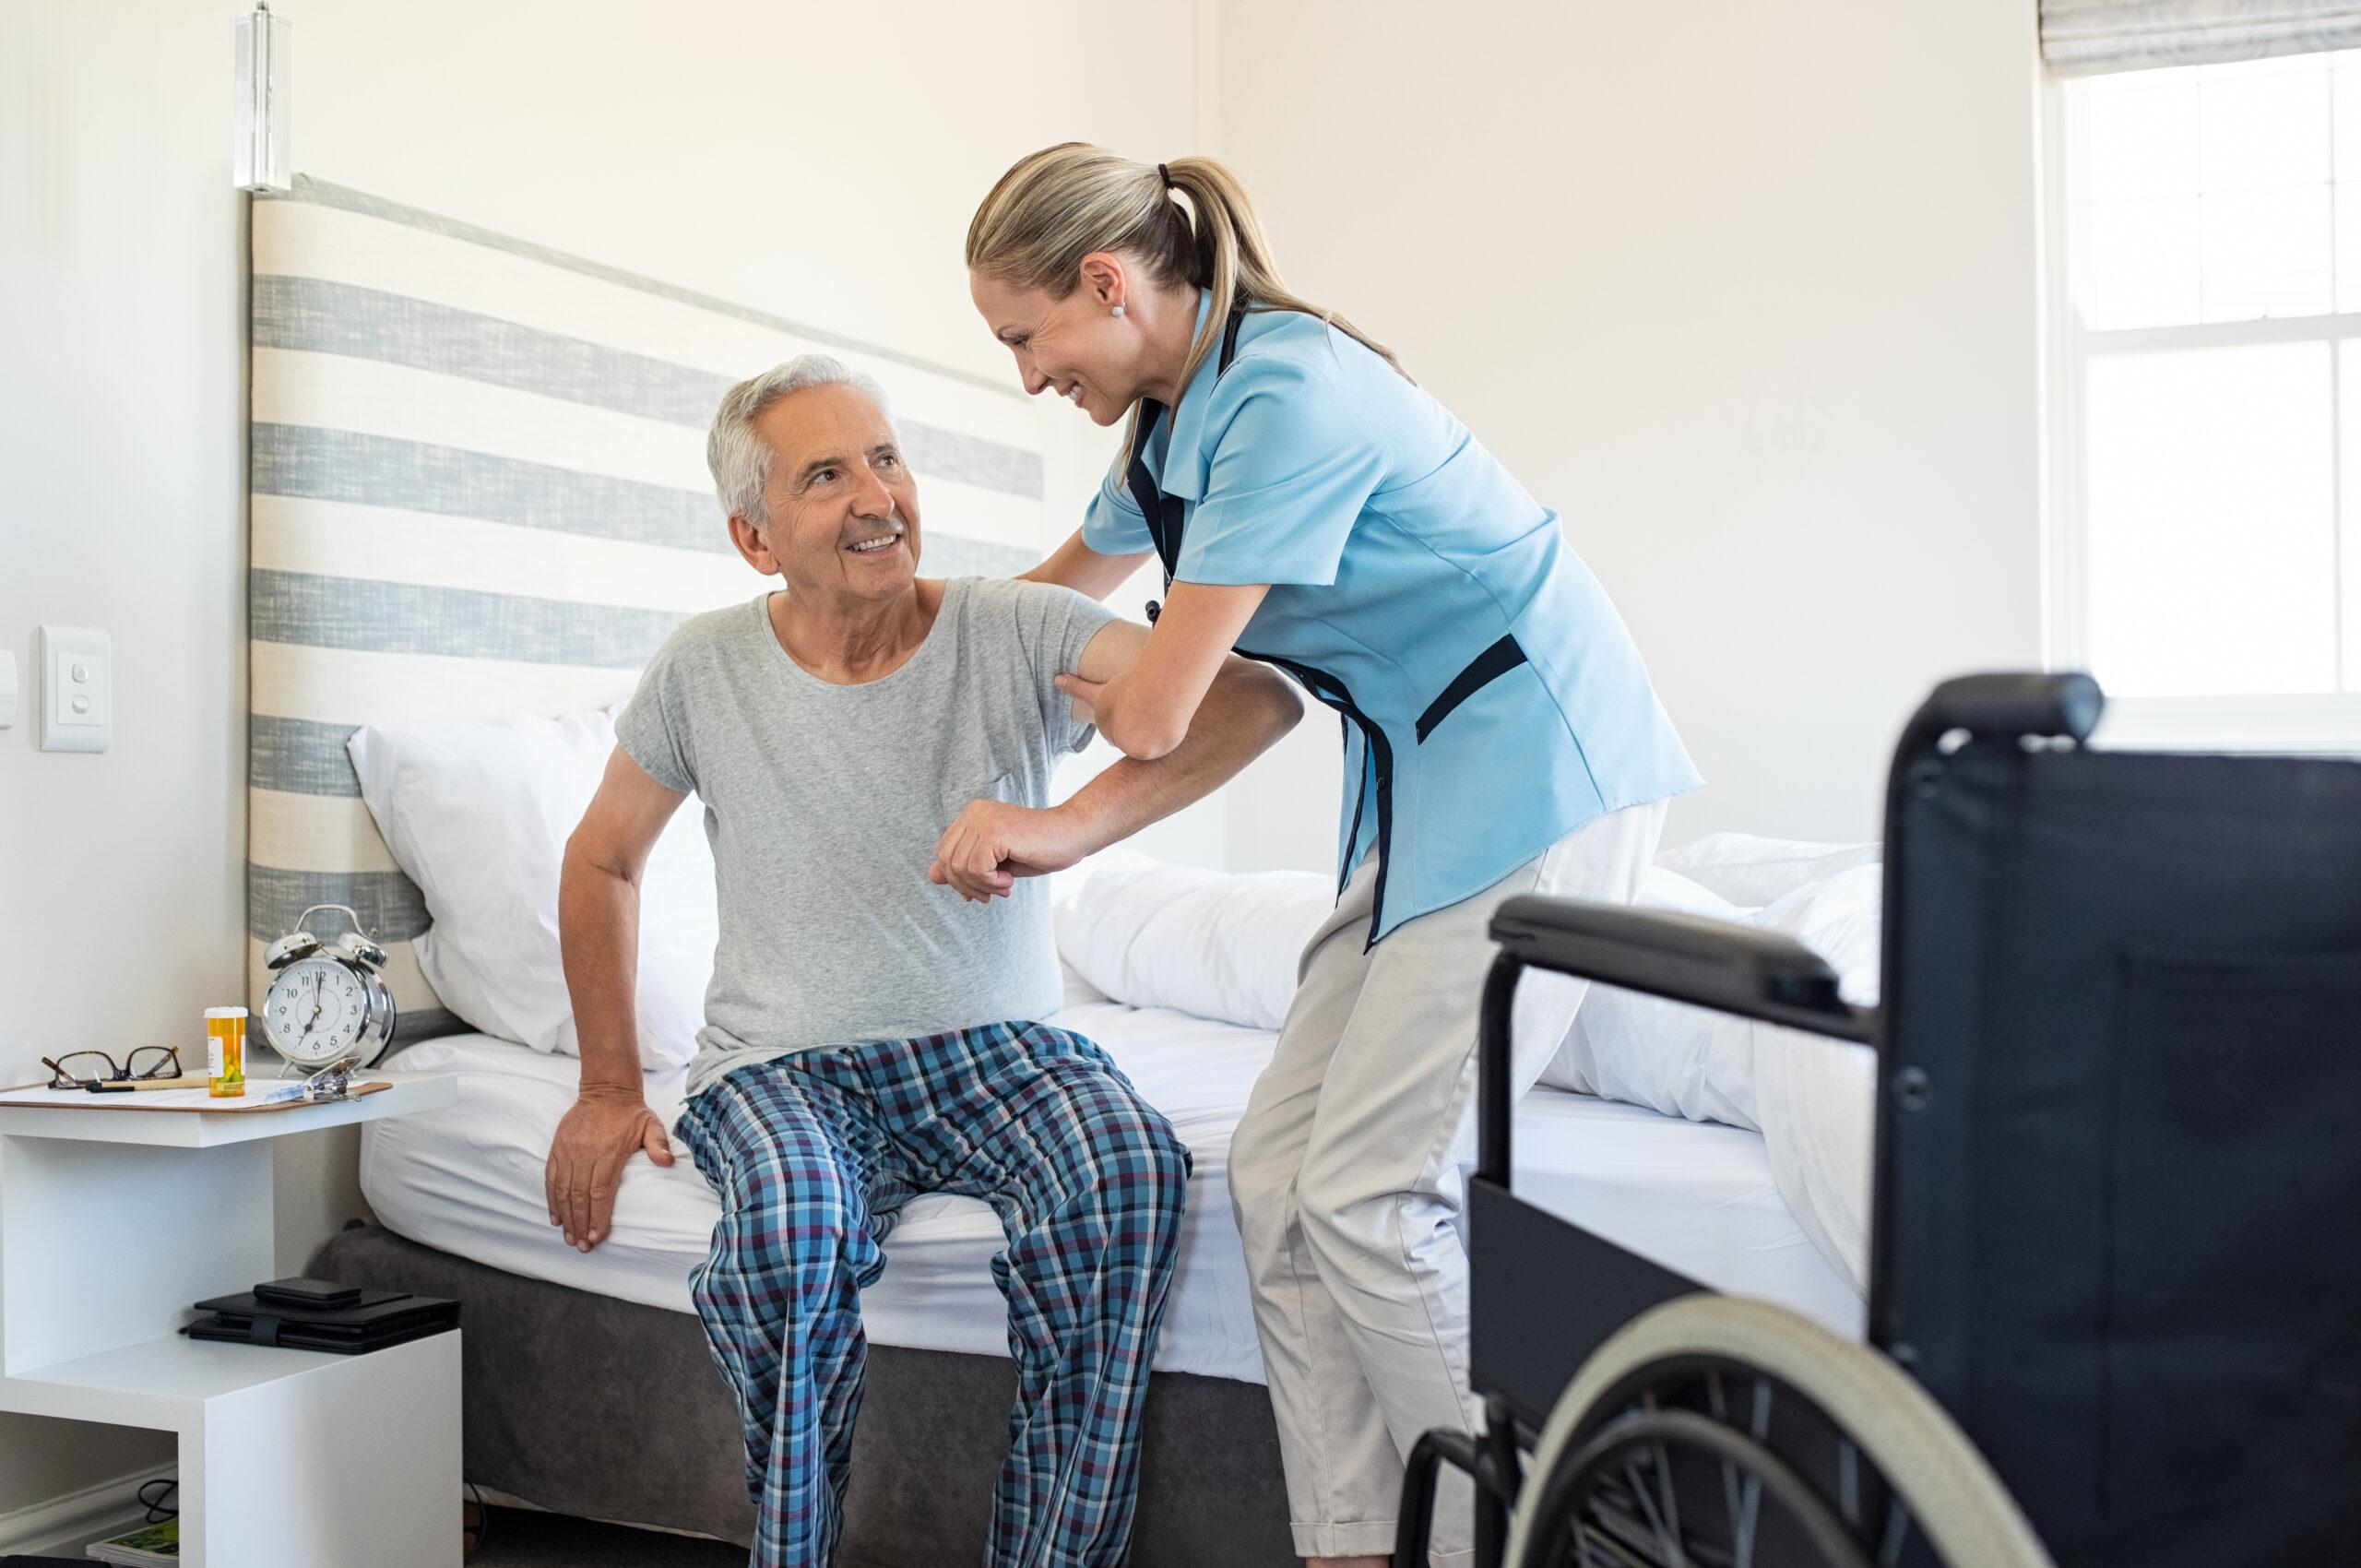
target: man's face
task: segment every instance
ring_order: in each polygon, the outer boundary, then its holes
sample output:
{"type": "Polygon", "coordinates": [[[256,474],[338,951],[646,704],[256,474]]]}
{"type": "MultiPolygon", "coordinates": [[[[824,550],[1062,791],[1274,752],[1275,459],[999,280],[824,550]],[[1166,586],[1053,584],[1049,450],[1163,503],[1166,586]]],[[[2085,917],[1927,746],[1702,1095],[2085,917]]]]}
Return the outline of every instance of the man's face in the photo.
{"type": "Polygon", "coordinates": [[[770,520],[757,529],[733,518],[733,536],[756,569],[783,575],[791,593],[881,601],[911,591],[920,544],[915,486],[889,422],[877,404],[853,386],[832,384],[800,390],[776,401],[755,421],[754,432],[773,455],[765,499],[770,520]]]}

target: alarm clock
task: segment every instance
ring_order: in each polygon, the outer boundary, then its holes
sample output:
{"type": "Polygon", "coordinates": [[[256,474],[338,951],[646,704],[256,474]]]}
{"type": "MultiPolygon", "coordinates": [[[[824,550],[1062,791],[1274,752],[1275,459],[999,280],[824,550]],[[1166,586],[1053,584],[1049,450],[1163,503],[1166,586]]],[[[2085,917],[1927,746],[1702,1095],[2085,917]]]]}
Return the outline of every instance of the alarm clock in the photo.
{"type": "Polygon", "coordinates": [[[296,919],[299,929],[312,913],[326,910],[343,913],[353,929],[347,934],[326,943],[302,928],[273,942],[266,952],[265,966],[274,973],[266,993],[263,1020],[270,1043],[291,1066],[314,1070],[349,1057],[364,1068],[374,1064],[391,1047],[396,1028],[396,1006],[381,975],[388,954],[364,933],[355,912],[346,906],[313,906],[296,919]]]}

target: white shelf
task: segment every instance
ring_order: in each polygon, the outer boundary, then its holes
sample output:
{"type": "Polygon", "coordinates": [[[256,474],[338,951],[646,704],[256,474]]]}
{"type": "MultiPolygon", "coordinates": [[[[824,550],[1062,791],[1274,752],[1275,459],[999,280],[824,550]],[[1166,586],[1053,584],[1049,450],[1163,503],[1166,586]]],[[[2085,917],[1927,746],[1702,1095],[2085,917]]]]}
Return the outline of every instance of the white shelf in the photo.
{"type": "Polygon", "coordinates": [[[343,1102],[267,1111],[173,1111],[134,1110],[115,1103],[132,1097],[117,1096],[84,1106],[0,1105],[0,1135],[190,1148],[213,1147],[377,1120],[384,1117],[442,1108],[457,1103],[457,1082],[452,1075],[374,1071],[358,1075],[362,1082],[386,1081],[392,1088],[343,1102]]]}
{"type": "Polygon", "coordinates": [[[0,1378],[0,1410],[156,1428],[176,1428],[204,1402],[348,1364],[351,1359],[325,1352],[190,1339],[177,1333],[0,1378]]]}

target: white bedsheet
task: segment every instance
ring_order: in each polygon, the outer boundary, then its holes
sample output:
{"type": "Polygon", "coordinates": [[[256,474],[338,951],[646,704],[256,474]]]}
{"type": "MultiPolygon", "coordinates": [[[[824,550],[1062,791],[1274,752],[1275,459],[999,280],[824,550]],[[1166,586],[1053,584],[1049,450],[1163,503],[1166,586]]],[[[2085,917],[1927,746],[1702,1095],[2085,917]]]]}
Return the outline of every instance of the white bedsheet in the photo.
{"type": "MultiPolygon", "coordinates": [[[[400,1067],[459,1075],[459,1104],[445,1111],[373,1122],[363,1130],[362,1187],[383,1224],[411,1240],[516,1273],[671,1310],[691,1311],[685,1277],[706,1250],[718,1202],[684,1155],[668,1170],[635,1158],[622,1185],[611,1239],[587,1256],[569,1248],[547,1221],[542,1163],[556,1124],[574,1098],[579,1064],[478,1034],[427,1040],[400,1053],[400,1067]]],[[[1777,1299],[1851,1334],[1859,1332],[1860,1301],[1821,1257],[1781,1199],[1760,1134],[1665,1116],[1643,1108],[1542,1088],[1519,1107],[1517,1186],[1554,1210],[1719,1289],[1777,1299]]],[[[1229,1134],[1275,1039],[1271,1033],[1166,1012],[1097,1002],[1070,1007],[1052,1021],[1100,1042],[1190,1145],[1194,1159],[1180,1260],[1156,1362],[1159,1369],[1263,1382],[1263,1372],[1225,1175],[1229,1134]]],[[[886,1244],[887,1268],[861,1302],[873,1344],[1005,1355],[1005,1306],[992,1286],[988,1261],[1003,1243],[996,1218],[976,1200],[935,1194],[912,1200],[886,1244]]],[[[650,1102],[668,1124],[680,1109],[681,1075],[648,1077],[650,1102]]]]}

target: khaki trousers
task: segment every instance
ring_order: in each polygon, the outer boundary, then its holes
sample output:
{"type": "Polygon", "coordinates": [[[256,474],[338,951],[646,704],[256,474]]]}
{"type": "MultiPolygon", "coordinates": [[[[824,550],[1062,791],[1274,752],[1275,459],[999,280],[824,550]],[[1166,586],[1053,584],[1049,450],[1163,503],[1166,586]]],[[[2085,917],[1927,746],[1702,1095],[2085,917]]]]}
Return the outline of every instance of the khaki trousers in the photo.
{"type": "MultiPolygon", "coordinates": [[[[1463,1196],[1462,1163],[1472,1155],[1476,1041],[1481,986],[1494,949],[1485,927],[1503,899],[1531,892],[1629,905],[1659,843],[1666,808],[1659,802],[1619,810],[1584,826],[1475,897],[1406,921],[1370,951],[1367,947],[1375,863],[1365,861],[1304,951],[1298,992],[1270,1065],[1258,1081],[1233,1138],[1228,1173],[1284,1459],[1295,1548],[1301,1556],[1384,1555],[1393,1550],[1405,1460],[1418,1436],[1435,1427],[1472,1430],[1477,1408],[1468,1391],[1466,1259],[1455,1225],[1463,1196]]],[[[1529,1089],[1564,1036],[1586,983],[1536,970],[1521,982],[1514,1020],[1516,1090],[1529,1089]]],[[[1473,1493],[1448,1466],[1434,1530],[1435,1562],[1458,1565],[1469,1559],[1473,1493]]]]}

